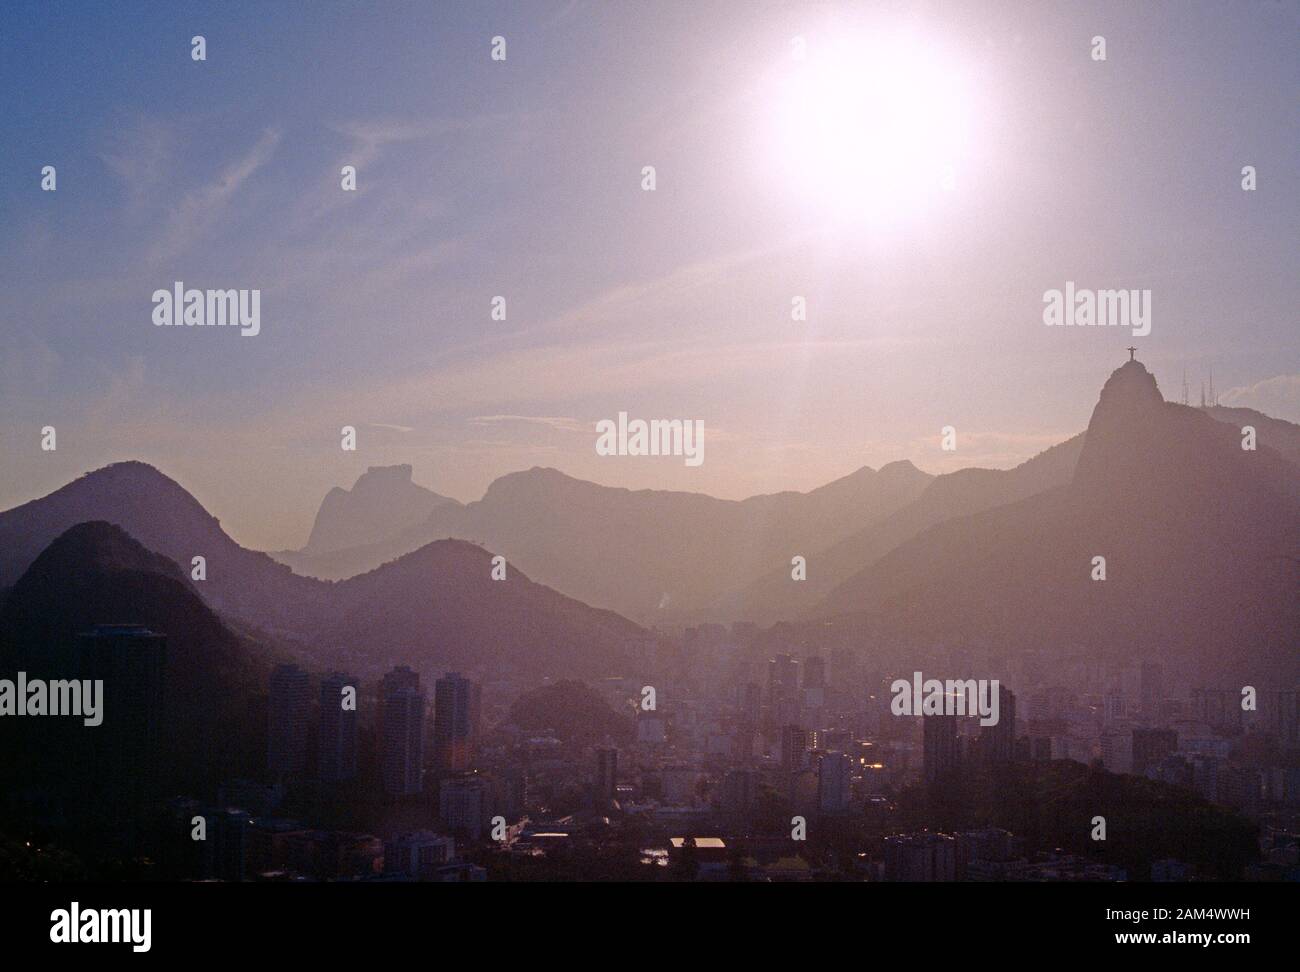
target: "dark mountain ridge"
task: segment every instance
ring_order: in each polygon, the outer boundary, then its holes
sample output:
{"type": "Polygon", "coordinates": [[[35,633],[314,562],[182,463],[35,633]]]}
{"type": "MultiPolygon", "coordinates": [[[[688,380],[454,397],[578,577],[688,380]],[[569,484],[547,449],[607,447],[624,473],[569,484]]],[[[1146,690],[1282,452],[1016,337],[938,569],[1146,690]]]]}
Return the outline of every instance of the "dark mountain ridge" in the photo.
{"type": "Polygon", "coordinates": [[[320,576],[338,577],[369,568],[437,538],[458,538],[483,543],[541,581],[587,603],[610,608],[638,620],[659,622],[708,605],[735,584],[755,579],[798,552],[817,549],[910,503],[932,478],[906,461],[873,470],[866,467],[807,493],[785,492],[732,501],[697,493],[607,487],[573,478],[555,469],[537,467],[497,478],[478,502],[437,507],[425,522],[391,540],[312,557],[278,555],[283,561],[320,576]]]}
{"type": "MultiPolygon", "coordinates": [[[[26,671],[33,679],[79,678],[77,637],[103,624],[139,625],[167,637],[164,694],[166,754],[162,776],[176,793],[210,786],[222,778],[252,769],[240,761],[257,747],[248,716],[249,698],[263,690],[274,657],[264,647],[237,636],[206,606],[178,565],[144,547],[119,527],[105,522],[89,522],[76,525],[55,539],[15,583],[0,614],[0,672],[26,671]]],[[[60,725],[35,727],[52,733],[94,731],[52,719],[60,725]]],[[[104,720],[113,718],[115,685],[105,684],[104,720]]],[[[47,756],[59,748],[42,745],[38,751],[47,756]]]]}
{"type": "MultiPolygon", "coordinates": [[[[505,581],[491,580],[491,552],[465,541],[438,541],[347,581],[329,582],[299,576],[266,555],[240,547],[184,488],[144,463],[120,463],[92,472],[43,498],[0,514],[0,576],[16,578],[41,558],[43,547],[84,521],[103,519],[121,528],[146,551],[157,550],[155,573],[163,577],[200,554],[206,558],[206,579],[191,583],[184,572],[168,579],[184,584],[224,618],[265,632],[277,641],[292,640],[335,658],[340,648],[369,657],[435,664],[468,661],[477,650],[482,665],[504,660],[536,674],[555,674],[550,665],[580,665],[571,674],[605,673],[604,665],[629,644],[646,639],[647,633],[627,620],[580,603],[532,581],[512,562],[505,581]]],[[[108,557],[117,548],[100,536],[97,557],[108,557]]]]}
{"type": "Polygon", "coordinates": [[[1100,394],[1071,483],[1012,504],[940,523],[897,547],[836,588],[807,617],[865,616],[884,639],[916,641],[1088,646],[1101,652],[1159,655],[1193,667],[1207,678],[1294,678],[1297,673],[1297,561],[1300,557],[1300,483],[1296,468],[1264,444],[1256,452],[1242,450],[1240,433],[1199,410],[1163,401],[1153,378],[1139,362],[1129,362],[1113,373],[1100,394]],[[1093,557],[1105,556],[1106,580],[1092,580],[1093,557]]]}

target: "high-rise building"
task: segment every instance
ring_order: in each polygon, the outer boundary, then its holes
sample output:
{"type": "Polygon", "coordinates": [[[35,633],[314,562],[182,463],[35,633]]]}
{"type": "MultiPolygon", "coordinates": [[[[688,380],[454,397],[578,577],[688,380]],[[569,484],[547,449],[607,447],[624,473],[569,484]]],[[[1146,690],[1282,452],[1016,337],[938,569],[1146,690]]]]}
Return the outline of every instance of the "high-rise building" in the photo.
{"type": "Polygon", "coordinates": [[[781,768],[789,773],[803,768],[805,761],[807,746],[807,739],[805,731],[802,727],[791,724],[782,727],[780,741],[781,768]]]}
{"type": "Polygon", "coordinates": [[[97,625],[93,630],[77,637],[77,663],[81,679],[102,681],[101,724],[83,735],[89,757],[83,797],[99,816],[136,818],[136,811],[158,795],[162,784],[158,772],[162,743],[167,638],[139,625],[97,625]]]}
{"type": "Polygon", "coordinates": [[[359,695],[359,682],[351,676],[335,672],[322,678],[320,693],[319,750],[319,777],[324,782],[340,782],[354,779],[357,774],[357,745],[358,731],[356,701],[359,695]]]}
{"type": "Polygon", "coordinates": [[[419,674],[405,665],[395,667],[383,676],[381,683],[381,698],[400,689],[407,689],[419,691],[420,685],[419,674]]]}
{"type": "Polygon", "coordinates": [[[819,718],[821,709],[825,706],[826,696],[826,670],[824,658],[818,656],[810,656],[804,660],[802,684],[802,704],[805,709],[814,714],[819,718]]]}
{"type": "Polygon", "coordinates": [[[424,750],[424,724],[426,697],[419,690],[418,676],[403,666],[384,676],[381,703],[381,771],[385,792],[392,797],[409,796],[421,792],[424,750]]]}
{"type": "Polygon", "coordinates": [[[488,780],[476,774],[465,774],[446,778],[440,782],[439,797],[440,816],[447,830],[474,839],[481,837],[489,821],[491,797],[488,780]]]}
{"type": "Polygon", "coordinates": [[[442,770],[462,771],[470,767],[479,732],[481,690],[479,685],[468,680],[453,672],[449,673],[435,683],[434,722],[434,753],[436,766],[442,770]]]}
{"type": "Polygon", "coordinates": [[[1016,695],[1004,685],[999,684],[998,723],[982,728],[981,736],[985,755],[991,762],[1006,763],[1014,760],[1016,751],[1016,695]]]}
{"type": "Polygon", "coordinates": [[[268,715],[268,768],[273,777],[301,776],[306,764],[310,707],[308,674],[294,664],[284,664],[276,667],[271,676],[268,715]]]}
{"type": "Polygon", "coordinates": [[[738,723],[736,730],[737,743],[735,755],[740,762],[750,762],[755,754],[755,737],[762,725],[762,715],[761,686],[753,681],[742,684],[739,693],[740,705],[738,723]]]}
{"type": "Polygon", "coordinates": [[[618,750],[613,748],[597,748],[596,753],[597,760],[594,793],[596,805],[601,807],[606,806],[615,800],[616,794],[618,771],[618,750]]]}
{"type": "Polygon", "coordinates": [[[927,783],[940,782],[949,778],[957,772],[958,764],[957,715],[928,715],[923,717],[923,775],[927,783]]]}
{"type": "Polygon", "coordinates": [[[851,802],[851,779],[852,763],[850,757],[843,752],[833,751],[824,754],[818,762],[818,793],[819,807],[823,813],[835,814],[842,813],[849,809],[851,802]]]}
{"type": "Polygon", "coordinates": [[[1128,707],[1122,691],[1116,687],[1112,687],[1105,695],[1103,699],[1103,721],[1105,725],[1110,726],[1125,721],[1128,717],[1128,707]]]}
{"type": "Polygon", "coordinates": [[[757,682],[749,681],[742,685],[740,691],[740,714],[741,722],[752,729],[757,730],[761,723],[762,696],[761,685],[757,682]]]}
{"type": "Polygon", "coordinates": [[[797,660],[787,654],[778,654],[770,660],[768,694],[770,717],[770,726],[781,726],[798,722],[800,713],[799,666],[797,660]]]}

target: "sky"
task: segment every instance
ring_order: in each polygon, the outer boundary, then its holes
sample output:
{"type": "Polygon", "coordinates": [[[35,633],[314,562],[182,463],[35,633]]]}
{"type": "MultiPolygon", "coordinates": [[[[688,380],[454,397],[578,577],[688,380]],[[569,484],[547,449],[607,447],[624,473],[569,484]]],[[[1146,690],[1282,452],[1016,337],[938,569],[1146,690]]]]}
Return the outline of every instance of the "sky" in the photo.
{"type": "Polygon", "coordinates": [[[1298,4],[1277,2],[1061,5],[1008,3],[538,2],[524,3],[4,4],[0,29],[0,510],[36,497],[110,461],[144,459],[187,487],[241,544],[268,550],[302,546],[324,493],[376,464],[411,463],[416,482],[468,502],[500,474],[542,465],[612,486],[693,490],[728,497],[817,486],[858,469],[907,458],[926,471],[1011,466],[1085,428],[1103,381],[1133,346],[1173,401],[1186,368],[1194,401],[1211,367],[1220,400],[1300,422],[1298,4]],[[261,331],[153,326],[152,294],[173,286],[260,289],[261,331]],[[1151,290],[1151,329],[1045,327],[1043,294],[1070,281],[1082,288],[1151,290]],[[706,460],[596,455],[596,422],[618,416],[704,422],[706,460]],[[357,191],[340,188],[342,166],[357,167],[357,191]],[[342,426],[357,428],[356,452],[340,449],[342,426]],[[57,450],[40,449],[44,426],[57,428],[57,450]],[[941,450],[942,427],[956,429],[957,450],[941,450]],[[56,167],[56,191],[40,189],[45,165],[56,167]],[[205,37],[206,61],[191,59],[193,36],[205,37]],[[492,319],[493,297],[506,297],[506,320],[492,319]],[[1242,190],[1245,165],[1255,166],[1257,189],[1242,190]],[[505,60],[492,60],[493,37],[505,38],[505,60]]]}

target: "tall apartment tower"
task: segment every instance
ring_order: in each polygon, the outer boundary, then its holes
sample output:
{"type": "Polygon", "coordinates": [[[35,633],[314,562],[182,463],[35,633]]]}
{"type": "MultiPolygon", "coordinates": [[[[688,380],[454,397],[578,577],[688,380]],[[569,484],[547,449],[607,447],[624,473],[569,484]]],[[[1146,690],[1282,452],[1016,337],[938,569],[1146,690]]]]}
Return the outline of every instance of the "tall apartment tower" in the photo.
{"type": "Polygon", "coordinates": [[[606,806],[615,800],[618,774],[618,750],[613,748],[597,748],[596,753],[596,772],[594,790],[595,802],[599,808],[606,806]]]}
{"type": "Polygon", "coordinates": [[[83,798],[105,818],[136,817],[136,811],[158,795],[163,782],[158,776],[162,742],[167,637],[137,625],[99,625],[77,638],[77,661],[80,679],[103,680],[101,702],[102,724],[85,732],[88,760],[83,798]]]}
{"type": "Polygon", "coordinates": [[[418,687],[418,675],[403,667],[386,674],[383,681],[381,707],[381,772],[385,791],[389,796],[402,797],[419,793],[421,789],[424,751],[424,722],[426,698],[418,687]]]}
{"type": "Polygon", "coordinates": [[[985,754],[990,761],[1000,763],[1012,762],[1015,758],[1016,724],[1016,695],[1003,685],[999,685],[998,724],[984,727],[981,734],[985,743],[985,754]]]}
{"type": "Polygon", "coordinates": [[[770,660],[768,686],[769,716],[770,725],[777,727],[800,722],[800,707],[799,662],[788,654],[778,654],[770,660]]]}
{"type": "Polygon", "coordinates": [[[276,666],[271,676],[268,715],[268,769],[274,778],[301,776],[305,770],[308,741],[310,703],[308,674],[292,663],[276,666]]]}
{"type": "Polygon", "coordinates": [[[834,751],[823,754],[818,764],[818,789],[820,810],[824,813],[837,814],[845,812],[851,805],[851,781],[852,763],[850,757],[843,752],[834,751]]]}
{"type": "Polygon", "coordinates": [[[819,656],[811,656],[804,659],[802,685],[802,703],[810,712],[817,713],[824,707],[826,700],[826,669],[825,660],[819,656]]]}
{"type": "Polygon", "coordinates": [[[359,684],[357,678],[337,672],[322,677],[320,690],[319,753],[319,778],[325,782],[342,782],[355,779],[357,772],[358,716],[355,702],[359,697],[359,684]]]}
{"type": "Polygon", "coordinates": [[[435,763],[440,770],[461,771],[469,768],[479,733],[481,687],[452,671],[435,683],[434,740],[435,763]]]}
{"type": "Polygon", "coordinates": [[[958,765],[957,715],[928,715],[923,717],[923,770],[924,780],[928,783],[932,783],[944,781],[956,773],[958,765]]]}
{"type": "Polygon", "coordinates": [[[794,772],[803,768],[807,757],[807,734],[801,726],[789,724],[782,727],[780,735],[780,747],[781,767],[784,772],[794,772]]]}

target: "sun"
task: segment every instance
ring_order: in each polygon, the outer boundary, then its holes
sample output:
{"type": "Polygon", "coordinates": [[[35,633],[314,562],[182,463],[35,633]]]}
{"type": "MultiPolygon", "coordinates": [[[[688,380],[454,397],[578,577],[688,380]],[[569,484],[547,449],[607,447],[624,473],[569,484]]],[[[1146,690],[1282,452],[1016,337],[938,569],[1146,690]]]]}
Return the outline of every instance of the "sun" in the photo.
{"type": "Polygon", "coordinates": [[[910,33],[863,33],[815,41],[798,39],[770,78],[769,161],[780,183],[794,190],[801,201],[831,216],[887,223],[925,210],[957,186],[970,141],[974,100],[967,74],[949,52],[910,33]]]}

